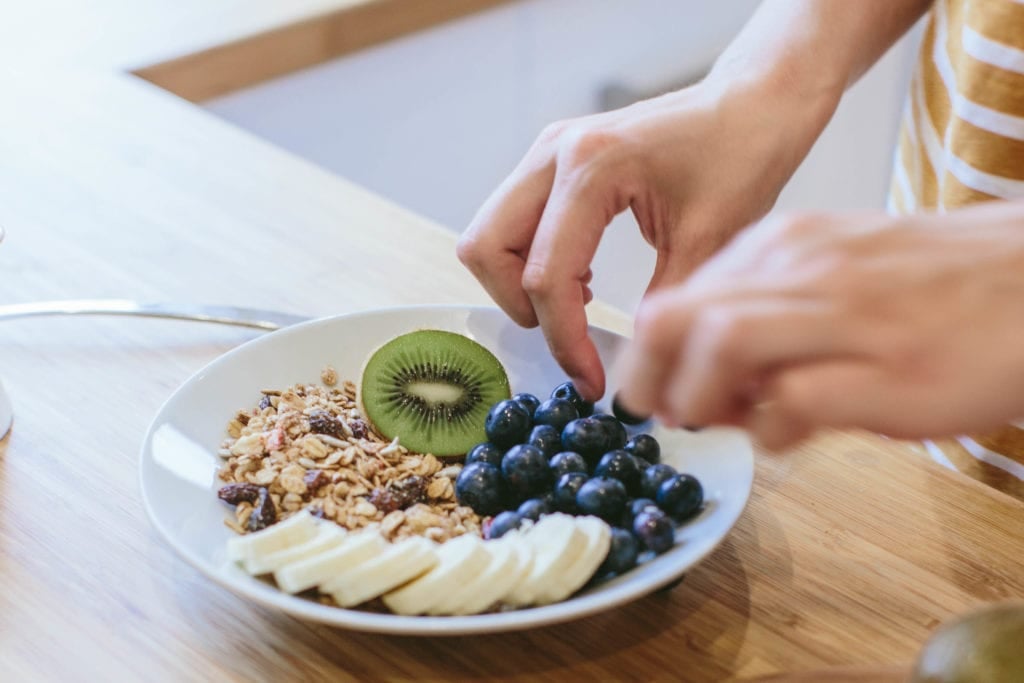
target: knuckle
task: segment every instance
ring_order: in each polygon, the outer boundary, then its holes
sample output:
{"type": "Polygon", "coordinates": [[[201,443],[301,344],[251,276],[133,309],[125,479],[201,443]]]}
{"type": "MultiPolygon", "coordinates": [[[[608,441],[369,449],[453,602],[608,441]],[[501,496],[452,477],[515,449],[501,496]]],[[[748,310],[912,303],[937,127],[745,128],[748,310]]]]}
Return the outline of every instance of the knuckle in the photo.
{"type": "Polygon", "coordinates": [[[565,131],[572,125],[572,121],[568,120],[560,120],[547,125],[542,129],[535,142],[535,146],[548,146],[556,144],[565,131]]]}
{"type": "Polygon", "coordinates": [[[524,268],[521,283],[523,290],[531,297],[542,297],[552,290],[553,286],[553,281],[549,270],[544,265],[532,262],[528,262],[524,268]]]}
{"type": "Polygon", "coordinates": [[[463,235],[458,241],[456,245],[456,253],[457,257],[461,263],[471,270],[474,270],[480,263],[482,250],[479,241],[470,235],[463,235]]]}
{"type": "Polygon", "coordinates": [[[610,130],[599,128],[584,128],[577,126],[566,130],[561,137],[559,148],[559,162],[571,168],[587,168],[609,162],[616,156],[616,151],[622,149],[623,143],[621,136],[610,130]]]}

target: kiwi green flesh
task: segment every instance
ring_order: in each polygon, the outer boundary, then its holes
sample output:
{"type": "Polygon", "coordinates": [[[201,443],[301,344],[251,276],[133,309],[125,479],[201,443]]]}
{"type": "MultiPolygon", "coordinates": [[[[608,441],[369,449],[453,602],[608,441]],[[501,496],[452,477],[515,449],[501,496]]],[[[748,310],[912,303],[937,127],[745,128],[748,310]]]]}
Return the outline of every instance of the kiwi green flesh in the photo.
{"type": "Polygon", "coordinates": [[[420,330],[396,337],[375,351],[365,365],[361,379],[360,398],[365,415],[379,433],[388,438],[398,436],[401,444],[410,450],[442,456],[463,455],[476,444],[486,440],[484,422],[491,405],[511,395],[507,374],[498,359],[482,345],[460,334],[437,330],[420,330]]]}

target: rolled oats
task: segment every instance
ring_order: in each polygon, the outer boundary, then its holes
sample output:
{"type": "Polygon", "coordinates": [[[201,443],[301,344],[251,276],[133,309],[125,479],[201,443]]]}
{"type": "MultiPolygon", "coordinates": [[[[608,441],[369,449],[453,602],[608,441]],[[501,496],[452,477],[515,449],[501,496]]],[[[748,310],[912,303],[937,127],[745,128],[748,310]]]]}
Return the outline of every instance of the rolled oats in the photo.
{"type": "Polygon", "coordinates": [[[278,476],[278,472],[271,468],[268,468],[257,471],[253,477],[253,483],[257,484],[261,486],[266,486],[274,482],[278,476]]]}

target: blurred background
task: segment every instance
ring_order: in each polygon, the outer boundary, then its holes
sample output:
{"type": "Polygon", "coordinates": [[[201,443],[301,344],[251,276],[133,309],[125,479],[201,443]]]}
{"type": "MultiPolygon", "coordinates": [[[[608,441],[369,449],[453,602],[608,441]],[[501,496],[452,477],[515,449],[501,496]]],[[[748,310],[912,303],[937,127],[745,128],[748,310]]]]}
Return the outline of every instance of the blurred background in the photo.
{"type": "MultiPolygon", "coordinates": [[[[461,233],[481,203],[514,166],[541,129],[549,122],[617,107],[676,88],[701,77],[758,4],[755,0],[709,3],[702,0],[595,2],[591,0],[525,0],[393,41],[203,103],[211,112],[461,233]]],[[[904,39],[849,93],[819,143],[781,196],[777,209],[884,208],[894,141],[917,33],[904,39]]],[[[611,225],[595,261],[595,295],[630,312],[640,299],[653,265],[653,253],[637,232],[631,215],[622,215],[611,225]]]]}

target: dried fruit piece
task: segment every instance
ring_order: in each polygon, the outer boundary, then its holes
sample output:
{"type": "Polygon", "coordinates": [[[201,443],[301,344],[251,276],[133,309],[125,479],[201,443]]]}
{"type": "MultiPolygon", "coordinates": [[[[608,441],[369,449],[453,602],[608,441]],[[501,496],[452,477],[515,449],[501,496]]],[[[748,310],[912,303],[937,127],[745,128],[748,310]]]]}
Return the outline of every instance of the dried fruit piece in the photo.
{"type": "Polygon", "coordinates": [[[260,488],[258,494],[258,498],[246,526],[249,531],[259,531],[277,522],[277,512],[269,492],[266,488],[260,488]]]}
{"type": "Polygon", "coordinates": [[[426,481],[420,476],[412,475],[396,482],[389,487],[373,489],[369,497],[369,501],[386,514],[393,511],[407,508],[425,500],[427,485],[426,481]]]}
{"type": "Polygon", "coordinates": [[[218,498],[232,505],[237,505],[242,502],[256,503],[259,497],[260,487],[253,484],[245,483],[232,483],[221,487],[218,491],[218,498]]]}
{"type": "Polygon", "coordinates": [[[359,418],[356,418],[349,421],[348,425],[354,437],[358,439],[362,439],[367,437],[369,433],[369,428],[367,423],[363,420],[359,418]]]}
{"type": "Polygon", "coordinates": [[[340,421],[335,417],[326,411],[322,410],[316,410],[310,413],[309,418],[310,430],[315,433],[327,435],[342,438],[345,436],[344,429],[340,421]]]}
{"type": "Polygon", "coordinates": [[[322,470],[318,469],[313,469],[306,472],[303,478],[307,491],[308,495],[315,495],[318,490],[323,486],[330,483],[330,476],[322,470]]]}
{"type": "Polygon", "coordinates": [[[271,396],[264,394],[258,404],[258,409],[261,411],[272,406],[271,396]]]}

